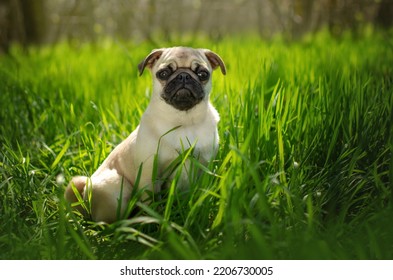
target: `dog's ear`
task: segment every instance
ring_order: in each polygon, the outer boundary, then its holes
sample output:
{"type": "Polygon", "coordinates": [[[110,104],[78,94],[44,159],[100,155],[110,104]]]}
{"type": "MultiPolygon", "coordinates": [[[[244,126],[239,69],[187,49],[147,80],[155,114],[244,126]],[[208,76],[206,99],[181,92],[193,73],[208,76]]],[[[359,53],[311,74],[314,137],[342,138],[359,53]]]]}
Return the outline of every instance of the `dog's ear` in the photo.
{"type": "Polygon", "coordinates": [[[226,69],[225,64],[219,55],[207,49],[204,49],[203,51],[204,53],[211,65],[213,70],[214,70],[218,67],[220,67],[222,74],[226,75],[226,69]]]}
{"type": "Polygon", "coordinates": [[[145,68],[147,67],[150,69],[152,68],[154,64],[161,56],[164,51],[164,49],[155,49],[141,62],[138,65],[139,74],[142,75],[145,68]]]}

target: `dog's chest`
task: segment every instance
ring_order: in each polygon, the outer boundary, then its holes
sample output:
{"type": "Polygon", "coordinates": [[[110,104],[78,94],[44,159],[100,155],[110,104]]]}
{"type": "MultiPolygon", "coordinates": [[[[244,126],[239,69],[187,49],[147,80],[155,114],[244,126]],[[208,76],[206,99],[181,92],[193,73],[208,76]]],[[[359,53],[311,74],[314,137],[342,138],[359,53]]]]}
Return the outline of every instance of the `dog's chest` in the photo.
{"type": "Polygon", "coordinates": [[[167,145],[170,146],[180,152],[189,148],[193,147],[197,150],[203,150],[207,146],[213,146],[214,142],[214,135],[215,133],[214,128],[210,127],[194,126],[187,126],[185,127],[179,127],[175,129],[164,137],[167,145]]]}
{"type": "Polygon", "coordinates": [[[183,125],[172,130],[163,137],[160,142],[160,151],[159,153],[163,161],[170,161],[177,157],[180,154],[186,151],[190,148],[193,148],[193,155],[203,161],[209,161],[214,155],[217,149],[218,143],[218,134],[216,125],[215,124],[207,122],[191,125],[183,125]]]}
{"type": "Polygon", "coordinates": [[[178,157],[178,155],[192,147],[194,155],[204,161],[208,161],[216,154],[218,143],[218,138],[217,123],[219,119],[218,114],[210,104],[208,104],[208,109],[200,107],[199,110],[195,110],[193,114],[177,114],[174,116],[170,111],[165,114],[157,114],[158,109],[154,110],[149,107],[142,118],[138,134],[136,151],[137,155],[137,161],[143,162],[154,155],[158,151],[160,162],[164,165],[178,157]]]}

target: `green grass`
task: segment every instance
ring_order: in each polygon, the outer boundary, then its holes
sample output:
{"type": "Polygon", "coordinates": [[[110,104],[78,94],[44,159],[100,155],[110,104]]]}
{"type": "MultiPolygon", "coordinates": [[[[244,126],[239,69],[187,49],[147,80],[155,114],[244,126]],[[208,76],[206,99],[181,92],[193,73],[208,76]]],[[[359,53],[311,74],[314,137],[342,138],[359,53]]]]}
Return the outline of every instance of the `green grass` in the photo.
{"type": "Polygon", "coordinates": [[[25,52],[15,47],[8,56],[0,56],[0,259],[359,259],[393,259],[393,253],[393,134],[393,37],[369,33],[355,39],[349,35],[336,40],[323,32],[291,43],[277,39],[268,42],[249,36],[225,39],[219,42],[200,40],[189,43],[193,46],[209,48],[219,53],[227,64],[228,75],[224,77],[218,71],[214,73],[214,86],[211,99],[220,114],[219,132],[221,137],[219,154],[203,175],[192,180],[189,195],[178,197],[172,188],[150,207],[131,202],[130,209],[136,213],[133,218],[109,225],[94,223],[69,210],[62,197],[66,184],[73,175],[91,175],[111,150],[135,128],[148,102],[151,83],[149,73],[138,78],[137,65],[154,46],[104,40],[99,43],[83,44],[59,44],[53,47],[32,48],[25,52]]]}

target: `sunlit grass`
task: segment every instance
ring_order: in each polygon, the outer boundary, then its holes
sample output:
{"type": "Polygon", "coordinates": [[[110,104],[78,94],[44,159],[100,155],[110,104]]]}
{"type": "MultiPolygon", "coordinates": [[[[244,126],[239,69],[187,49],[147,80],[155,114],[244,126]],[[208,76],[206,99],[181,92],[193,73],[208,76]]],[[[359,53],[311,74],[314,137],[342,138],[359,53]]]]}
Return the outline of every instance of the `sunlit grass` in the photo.
{"type": "MultiPolygon", "coordinates": [[[[183,196],[174,191],[176,182],[149,207],[132,200],[129,210],[136,216],[109,225],[92,222],[69,210],[63,199],[64,187],[73,175],[91,175],[113,148],[125,138],[138,125],[140,117],[147,105],[151,87],[150,75],[138,77],[137,65],[154,46],[104,41],[99,43],[75,45],[63,44],[25,52],[15,47],[9,56],[0,57],[0,139],[1,149],[0,177],[0,259],[148,259],[152,258],[209,259],[267,258],[280,259],[316,258],[329,259],[391,259],[393,255],[393,226],[391,222],[393,187],[392,133],[393,129],[393,66],[392,39],[379,34],[335,39],[323,32],[298,42],[287,43],[278,39],[267,42],[253,37],[229,38],[217,43],[202,40],[193,42],[192,46],[209,48],[220,54],[227,64],[228,75],[224,77],[218,71],[214,73],[214,86],[211,99],[222,117],[219,125],[220,149],[216,160],[190,183],[190,191],[183,196]]],[[[186,150],[182,156],[192,160],[186,150]]]]}

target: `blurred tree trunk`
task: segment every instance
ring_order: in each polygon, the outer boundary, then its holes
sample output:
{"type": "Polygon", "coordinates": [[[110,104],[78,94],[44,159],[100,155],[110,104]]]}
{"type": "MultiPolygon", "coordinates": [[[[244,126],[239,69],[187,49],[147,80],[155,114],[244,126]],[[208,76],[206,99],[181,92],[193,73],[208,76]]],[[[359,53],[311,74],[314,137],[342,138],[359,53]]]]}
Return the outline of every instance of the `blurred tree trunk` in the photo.
{"type": "Polygon", "coordinates": [[[271,7],[273,13],[276,18],[277,22],[279,26],[280,27],[278,31],[281,32],[286,29],[285,26],[284,19],[283,21],[284,15],[281,11],[280,7],[280,3],[276,3],[278,2],[274,0],[269,0],[271,7]]]}
{"type": "Polygon", "coordinates": [[[17,42],[25,46],[32,44],[39,44],[43,42],[46,34],[46,20],[44,6],[44,0],[0,0],[0,51],[7,52],[9,47],[12,42],[17,42]]]}
{"type": "Polygon", "coordinates": [[[43,42],[45,37],[46,32],[46,25],[44,5],[44,0],[20,0],[20,4],[22,9],[23,19],[23,27],[25,38],[24,44],[39,44],[43,42]]]}
{"type": "Polygon", "coordinates": [[[337,29],[336,27],[337,23],[336,18],[336,14],[337,0],[328,0],[327,5],[327,9],[328,17],[327,21],[329,30],[333,35],[338,35],[337,29]]]}
{"type": "Polygon", "coordinates": [[[195,19],[192,27],[193,37],[194,38],[196,38],[198,36],[202,29],[202,24],[206,19],[207,14],[208,16],[208,9],[207,11],[208,6],[205,2],[205,0],[201,0],[199,5],[197,8],[198,12],[197,13],[196,19],[195,19]]]}
{"type": "Polygon", "coordinates": [[[310,31],[312,28],[313,23],[312,18],[314,5],[313,5],[315,1],[311,0],[303,0],[301,2],[303,6],[303,12],[301,16],[302,16],[301,31],[303,33],[310,31]]]}
{"type": "Polygon", "coordinates": [[[391,0],[382,0],[379,7],[375,21],[375,23],[384,28],[388,28],[392,26],[393,24],[393,1],[391,0]]]}
{"type": "Polygon", "coordinates": [[[0,51],[7,52],[10,45],[13,41],[20,41],[24,38],[24,34],[23,29],[20,24],[22,15],[21,14],[20,4],[18,0],[0,0],[0,51]]]}
{"type": "Polygon", "coordinates": [[[308,32],[312,30],[313,21],[312,23],[313,7],[314,1],[312,0],[294,0],[293,5],[292,26],[292,30],[291,35],[295,38],[297,38],[308,32]]]}
{"type": "Polygon", "coordinates": [[[10,32],[9,34],[10,28],[10,18],[11,20],[10,13],[10,7],[9,2],[11,1],[4,0],[0,0],[0,52],[7,52],[9,47],[10,37],[10,32]]]}
{"type": "Polygon", "coordinates": [[[154,27],[155,27],[154,23],[154,18],[157,12],[157,5],[156,1],[152,0],[148,0],[147,2],[146,0],[146,6],[144,11],[142,11],[142,15],[139,19],[138,25],[141,30],[143,35],[144,35],[145,39],[154,45],[158,45],[154,38],[154,27]]]}

